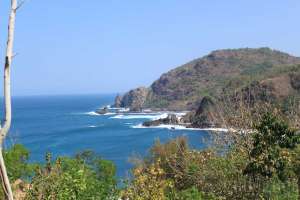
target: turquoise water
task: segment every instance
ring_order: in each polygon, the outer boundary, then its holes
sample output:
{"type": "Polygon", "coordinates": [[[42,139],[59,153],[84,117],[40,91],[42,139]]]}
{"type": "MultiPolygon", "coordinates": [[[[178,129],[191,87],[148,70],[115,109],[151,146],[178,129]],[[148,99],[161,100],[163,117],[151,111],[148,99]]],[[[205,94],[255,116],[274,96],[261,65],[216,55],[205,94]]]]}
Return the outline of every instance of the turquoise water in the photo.
{"type": "Polygon", "coordinates": [[[72,155],[84,150],[92,150],[100,154],[103,158],[111,160],[115,162],[117,167],[117,172],[119,176],[125,176],[132,166],[128,160],[132,155],[146,155],[149,149],[156,139],[160,139],[163,143],[178,136],[187,136],[192,147],[197,148],[204,148],[209,135],[208,132],[192,130],[173,130],[153,128],[133,128],[139,124],[158,115],[143,114],[139,115],[135,114],[125,115],[96,115],[92,112],[98,108],[112,103],[115,95],[85,95],[83,96],[49,96],[17,97],[13,98],[13,117],[12,128],[5,145],[10,145],[14,143],[21,143],[27,147],[31,153],[31,161],[38,162],[44,162],[44,157],[46,152],[51,152],[54,156],[63,155],[72,155]]]}

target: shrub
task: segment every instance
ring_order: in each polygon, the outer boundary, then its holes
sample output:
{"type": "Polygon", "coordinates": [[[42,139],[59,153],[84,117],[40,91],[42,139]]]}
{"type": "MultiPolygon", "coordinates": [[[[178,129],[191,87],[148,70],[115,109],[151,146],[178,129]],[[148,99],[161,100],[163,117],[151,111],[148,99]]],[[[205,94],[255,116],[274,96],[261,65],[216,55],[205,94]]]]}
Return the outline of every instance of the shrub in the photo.
{"type": "MultiPolygon", "coordinates": [[[[28,180],[32,175],[34,171],[35,164],[28,164],[29,155],[29,151],[22,145],[20,144],[16,144],[11,147],[3,152],[3,156],[6,166],[11,184],[15,185],[14,183],[17,181],[23,183],[25,182],[20,180],[28,180]]],[[[1,186],[0,193],[0,199],[4,199],[4,192],[2,187],[1,186]]],[[[23,186],[25,185],[21,184],[23,188],[23,186]]],[[[16,189],[18,188],[14,188],[12,189],[16,189]]]]}
{"type": "Polygon", "coordinates": [[[6,164],[7,172],[8,170],[8,175],[12,183],[16,180],[21,178],[25,179],[31,176],[33,172],[34,168],[35,165],[29,164],[28,163],[29,156],[29,152],[23,145],[19,144],[16,144],[4,152],[3,156],[6,164]]]}
{"type": "Polygon", "coordinates": [[[91,199],[96,200],[111,199],[115,199],[117,195],[115,173],[115,166],[110,161],[102,160],[101,158],[90,152],[86,152],[79,154],[74,158],[63,157],[55,159],[55,162],[51,162],[51,155],[47,153],[46,161],[46,165],[38,167],[32,180],[30,189],[28,191],[25,200],[31,200],[39,199],[42,200],[46,199],[65,200],[79,199],[86,200],[91,199]]]}
{"type": "Polygon", "coordinates": [[[240,139],[234,141],[228,146],[224,146],[221,152],[216,149],[194,150],[189,147],[186,138],[177,138],[162,145],[158,140],[150,150],[150,155],[138,164],[133,170],[134,176],[132,180],[125,191],[134,194],[128,199],[141,199],[139,200],[158,199],[178,200],[185,199],[297,199],[297,172],[299,174],[300,147],[297,148],[298,136],[288,125],[273,115],[269,114],[260,117],[261,121],[255,125],[256,133],[246,133],[239,135],[240,139]],[[274,159],[269,162],[264,163],[265,159],[259,160],[262,158],[274,159]],[[152,174],[151,171],[161,171],[162,174],[152,174]],[[263,165],[265,167],[251,168],[255,162],[255,166],[263,165]],[[250,134],[254,134],[252,138],[250,134]]]}
{"type": "Polygon", "coordinates": [[[127,200],[125,199],[136,200],[166,200],[165,192],[173,187],[172,181],[166,179],[164,170],[160,167],[160,161],[158,160],[157,162],[153,163],[146,167],[141,166],[137,166],[133,171],[134,178],[133,179],[128,187],[123,191],[122,195],[122,199],[127,200]]]}
{"type": "Polygon", "coordinates": [[[271,178],[274,176],[278,176],[280,180],[285,181],[289,178],[290,174],[291,156],[292,150],[294,150],[300,142],[299,137],[294,129],[289,128],[288,124],[284,121],[280,120],[275,116],[268,113],[263,116],[261,121],[255,126],[256,132],[253,137],[253,148],[250,153],[250,162],[245,170],[245,173],[255,175],[255,174],[260,175],[267,178],[271,178]]]}
{"type": "Polygon", "coordinates": [[[170,192],[166,194],[168,200],[213,200],[218,199],[212,194],[206,194],[200,191],[195,187],[193,187],[188,189],[180,191],[170,191],[170,192]]]}

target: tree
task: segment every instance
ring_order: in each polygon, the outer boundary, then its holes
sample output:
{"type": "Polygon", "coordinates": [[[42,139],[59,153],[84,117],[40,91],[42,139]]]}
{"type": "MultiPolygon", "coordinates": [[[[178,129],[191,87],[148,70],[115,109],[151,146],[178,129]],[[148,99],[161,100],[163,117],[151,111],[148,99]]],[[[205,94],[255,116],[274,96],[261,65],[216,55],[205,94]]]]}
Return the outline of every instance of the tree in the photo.
{"type": "Polygon", "coordinates": [[[263,116],[261,121],[255,126],[256,132],[253,137],[253,148],[250,153],[251,159],[245,170],[245,174],[256,175],[260,175],[266,178],[271,178],[276,176],[282,181],[286,181],[290,176],[290,172],[294,172],[298,179],[298,189],[299,187],[298,195],[300,200],[300,190],[299,159],[300,161],[299,155],[300,135],[285,122],[279,119],[275,116],[269,113],[268,113],[263,116]]]}
{"type": "Polygon", "coordinates": [[[1,124],[0,133],[0,172],[2,184],[6,197],[6,199],[11,200],[13,200],[13,196],[11,187],[7,173],[6,167],[4,161],[2,152],[3,150],[3,144],[11,125],[11,120],[12,116],[11,111],[11,97],[10,74],[10,70],[12,62],[13,56],[13,50],[14,36],[15,24],[16,12],[18,8],[17,0],[11,0],[11,9],[9,18],[8,33],[7,46],[5,59],[4,74],[4,95],[5,113],[3,123],[1,124]]]}

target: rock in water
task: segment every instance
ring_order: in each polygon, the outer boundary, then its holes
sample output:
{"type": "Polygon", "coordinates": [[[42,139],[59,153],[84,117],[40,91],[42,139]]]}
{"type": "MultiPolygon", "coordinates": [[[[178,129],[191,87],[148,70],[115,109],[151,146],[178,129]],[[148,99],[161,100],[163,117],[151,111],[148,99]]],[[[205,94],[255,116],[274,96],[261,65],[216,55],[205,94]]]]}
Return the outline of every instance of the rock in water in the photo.
{"type": "Polygon", "coordinates": [[[221,119],[219,110],[217,104],[215,104],[211,97],[205,96],[202,100],[199,107],[196,112],[194,116],[193,118],[192,116],[192,127],[201,128],[206,128],[221,127],[222,125],[221,121],[219,120],[221,119]]]}
{"type": "Polygon", "coordinates": [[[140,87],[136,89],[130,91],[124,95],[121,101],[121,106],[124,107],[129,107],[131,111],[142,111],[142,109],[146,101],[147,96],[149,91],[147,88],[143,87],[140,87]]]}
{"type": "Polygon", "coordinates": [[[97,113],[101,115],[108,113],[109,111],[108,107],[106,107],[96,110],[96,114],[97,113]]]}
{"type": "Polygon", "coordinates": [[[120,108],[122,103],[122,97],[119,95],[117,95],[115,99],[114,107],[116,108],[120,108]]]}
{"type": "Polygon", "coordinates": [[[143,126],[149,127],[153,126],[166,125],[176,125],[180,124],[180,120],[178,118],[175,114],[170,114],[165,118],[164,118],[152,121],[147,121],[143,123],[143,126]]]}

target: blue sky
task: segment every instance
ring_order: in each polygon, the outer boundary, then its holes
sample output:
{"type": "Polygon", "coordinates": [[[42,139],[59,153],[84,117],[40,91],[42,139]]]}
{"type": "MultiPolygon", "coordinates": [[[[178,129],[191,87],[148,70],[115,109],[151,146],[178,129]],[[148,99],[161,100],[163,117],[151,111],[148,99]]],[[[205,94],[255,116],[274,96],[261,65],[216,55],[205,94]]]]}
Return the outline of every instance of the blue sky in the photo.
{"type": "MultiPolygon", "coordinates": [[[[26,4],[19,10],[17,18],[15,51],[18,55],[13,64],[13,95],[70,94],[107,93],[123,92],[131,88],[144,85],[148,86],[163,73],[194,58],[200,57],[216,49],[267,46],[300,56],[300,28],[299,24],[300,16],[300,0],[244,0],[202,0],[102,0],[78,1],[64,0],[27,0],[26,4]]],[[[7,19],[9,0],[1,1],[0,10],[0,60],[3,65],[7,30],[7,19]]]]}

